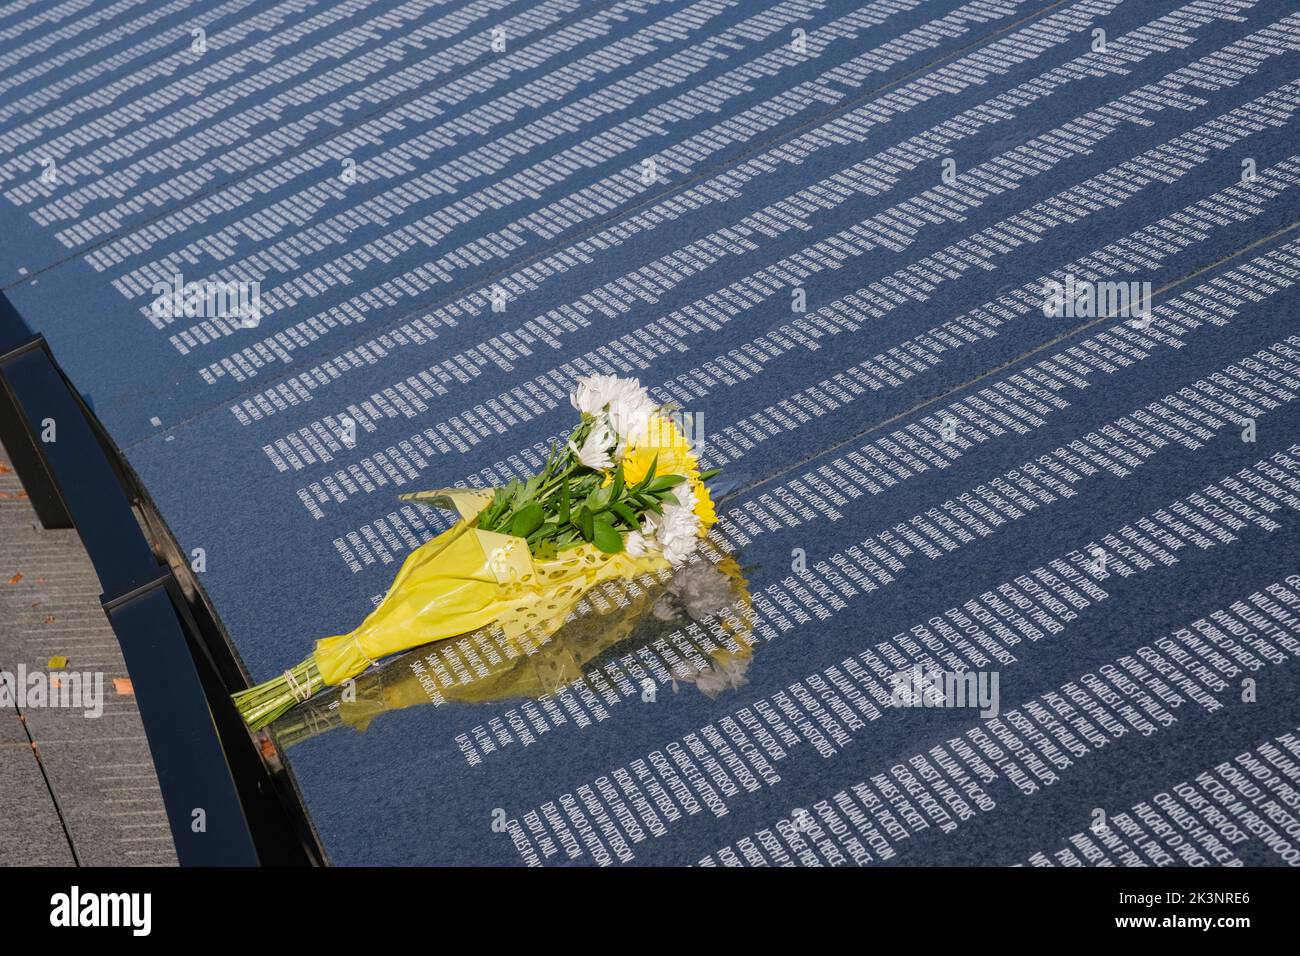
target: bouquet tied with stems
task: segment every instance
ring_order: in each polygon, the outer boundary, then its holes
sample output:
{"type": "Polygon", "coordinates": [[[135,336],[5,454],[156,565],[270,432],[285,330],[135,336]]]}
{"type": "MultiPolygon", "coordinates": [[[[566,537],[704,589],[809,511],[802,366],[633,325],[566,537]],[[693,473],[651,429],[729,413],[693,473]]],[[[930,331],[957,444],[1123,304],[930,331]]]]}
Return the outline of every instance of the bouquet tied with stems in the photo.
{"type": "Polygon", "coordinates": [[[570,401],[582,418],[563,446],[554,446],[540,474],[493,489],[445,488],[401,497],[457,511],[459,519],[452,527],[411,552],[382,601],[353,632],[319,640],[312,654],[277,677],[233,695],[237,709],[252,729],[263,727],[321,690],[353,678],[378,660],[411,648],[493,626],[510,641],[527,632],[546,635],[558,629],[585,592],[600,583],[666,567],[680,568],[692,559],[716,517],[707,484],[718,470],[702,472],[691,444],[668,411],[653,401],[637,380],[601,375],[580,379],[570,401]]]}

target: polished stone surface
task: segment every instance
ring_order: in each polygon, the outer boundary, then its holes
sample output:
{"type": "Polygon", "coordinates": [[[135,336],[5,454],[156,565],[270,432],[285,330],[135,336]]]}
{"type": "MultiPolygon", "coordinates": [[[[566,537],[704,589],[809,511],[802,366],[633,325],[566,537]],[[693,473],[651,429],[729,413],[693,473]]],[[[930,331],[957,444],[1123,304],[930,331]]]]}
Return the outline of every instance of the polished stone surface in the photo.
{"type": "MultiPolygon", "coordinates": [[[[302,660],[317,638],[350,631],[383,594],[403,557],[447,520],[398,501],[399,493],[454,484],[500,484],[574,421],[563,392],[591,370],[632,374],[703,420],[704,458],[725,468],[719,506],[758,619],[753,647],[716,635],[701,611],[691,653],[657,630],[678,606],[611,611],[514,663],[476,642],[417,651],[358,681],[355,699],[313,702],[274,731],[333,863],[872,861],[913,864],[1156,859],[1176,843],[1140,805],[1189,781],[1209,795],[1240,756],[1296,729],[1294,651],[1282,635],[1276,664],[1198,622],[1297,572],[1296,512],[1281,481],[1300,433],[1291,385],[1296,314],[1300,19],[1284,0],[1201,5],[1171,2],[633,3],[600,6],[532,0],[404,7],[381,0],[324,24],[320,5],[232,4],[208,15],[206,52],[188,52],[184,15],[164,22],[162,51],[130,50],[128,107],[94,102],[72,56],[63,125],[39,129],[35,78],[0,126],[21,148],[0,170],[27,185],[0,217],[16,239],[0,258],[7,294],[88,398],[187,554],[203,554],[198,580],[253,682],[302,660]],[[882,708],[870,690],[928,660],[999,676],[1001,724],[970,708],[882,708]],[[264,311],[253,328],[210,317],[151,315],[156,282],[173,276],[260,282],[264,311]],[[1044,282],[1069,276],[1150,284],[1156,317],[1043,314],[1044,282]],[[158,118],[185,105],[204,117],[195,155],[153,164],[158,118]],[[325,73],[338,87],[300,87],[333,38],[374,74],[325,73]],[[221,98],[189,79],[225,67],[260,79],[221,98]],[[292,65],[295,76],[264,77],[238,25],[246,22],[263,59],[292,65]],[[1278,510],[1241,519],[1242,487],[1272,496],[1278,510]],[[43,150],[55,151],[68,179],[37,186],[43,150]]],[[[1285,738],[1271,752],[1280,800],[1296,753],[1285,738]]],[[[1230,849],[1248,864],[1277,862],[1257,834],[1230,849]]]]}

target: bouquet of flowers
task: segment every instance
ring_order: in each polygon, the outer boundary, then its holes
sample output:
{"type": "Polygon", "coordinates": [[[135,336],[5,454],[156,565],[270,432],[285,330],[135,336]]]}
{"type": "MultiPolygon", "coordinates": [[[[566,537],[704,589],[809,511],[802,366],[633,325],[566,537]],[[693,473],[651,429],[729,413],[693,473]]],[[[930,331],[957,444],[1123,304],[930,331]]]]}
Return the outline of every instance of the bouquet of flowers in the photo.
{"type": "Polygon", "coordinates": [[[669,412],[654,402],[637,380],[599,375],[580,380],[570,400],[582,419],[562,448],[553,448],[541,473],[496,489],[448,488],[401,497],[457,511],[460,521],[409,554],[380,605],[353,632],[319,640],[310,657],[273,679],[233,695],[242,718],[256,730],[323,689],[354,677],[378,660],[411,648],[492,625],[511,640],[526,632],[544,636],[558,630],[585,592],[598,584],[689,562],[716,518],[706,484],[718,471],[701,472],[691,445],[669,412]]]}

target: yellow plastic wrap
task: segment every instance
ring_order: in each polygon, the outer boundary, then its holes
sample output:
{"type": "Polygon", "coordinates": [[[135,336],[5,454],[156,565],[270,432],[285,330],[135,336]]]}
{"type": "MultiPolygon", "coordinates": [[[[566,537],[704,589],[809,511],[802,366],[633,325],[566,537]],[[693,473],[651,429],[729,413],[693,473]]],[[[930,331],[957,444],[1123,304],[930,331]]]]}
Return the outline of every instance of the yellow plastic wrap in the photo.
{"type": "Polygon", "coordinates": [[[690,644],[707,664],[702,669],[679,655],[673,683],[693,684],[709,697],[742,683],[755,641],[747,622],[752,601],[741,569],[732,557],[721,557],[716,565],[693,568],[680,574],[712,573],[727,580],[727,593],[715,602],[717,611],[728,607],[734,612],[719,620],[722,634],[735,649],[714,645],[710,638],[699,643],[683,630],[691,618],[680,609],[658,612],[674,579],[652,575],[638,576],[635,587],[624,590],[625,602],[611,603],[567,619],[539,644],[516,648],[516,653],[477,659],[482,670],[458,674],[443,655],[459,656],[454,642],[412,652],[365,673],[346,694],[326,694],[280,719],[275,725],[276,737],[287,747],[343,726],[364,733],[375,718],[387,712],[448,703],[474,704],[515,699],[536,699],[552,695],[582,679],[607,656],[635,653],[659,640],[667,631],[683,629],[677,645],[690,644]],[[442,666],[425,666],[441,660],[442,666]]]}
{"type": "Polygon", "coordinates": [[[313,655],[322,681],[332,686],[361,673],[374,661],[417,646],[461,635],[495,623],[511,641],[528,632],[541,636],[556,630],[585,592],[602,581],[630,577],[668,567],[662,556],[634,558],[625,552],[610,555],[589,544],[567,550],[550,559],[535,560],[522,538],[475,528],[474,519],[492,499],[492,490],[442,489],[403,497],[456,510],[461,519],[450,529],[416,549],[406,559],[380,605],[352,632],[318,641],[313,655]]]}

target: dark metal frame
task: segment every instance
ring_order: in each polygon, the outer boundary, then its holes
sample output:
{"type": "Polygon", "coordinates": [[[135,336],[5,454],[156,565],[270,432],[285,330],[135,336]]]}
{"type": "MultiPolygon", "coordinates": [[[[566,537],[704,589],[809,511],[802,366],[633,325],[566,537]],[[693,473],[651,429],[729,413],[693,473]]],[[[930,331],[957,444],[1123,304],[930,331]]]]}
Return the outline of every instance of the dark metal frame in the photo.
{"type": "Polygon", "coordinates": [[[302,865],[322,862],[322,854],[297,795],[283,773],[272,773],[230,701],[230,689],[244,686],[242,674],[212,612],[192,587],[188,596],[172,567],[188,567],[168,534],[145,535],[133,504],[155,519],[156,511],[102,427],[60,369],[44,337],[31,331],[0,293],[0,437],[44,528],[76,528],[100,580],[102,605],[121,645],[154,760],[180,863],[184,865],[302,865]],[[53,441],[43,440],[52,422],[53,441]]]}

